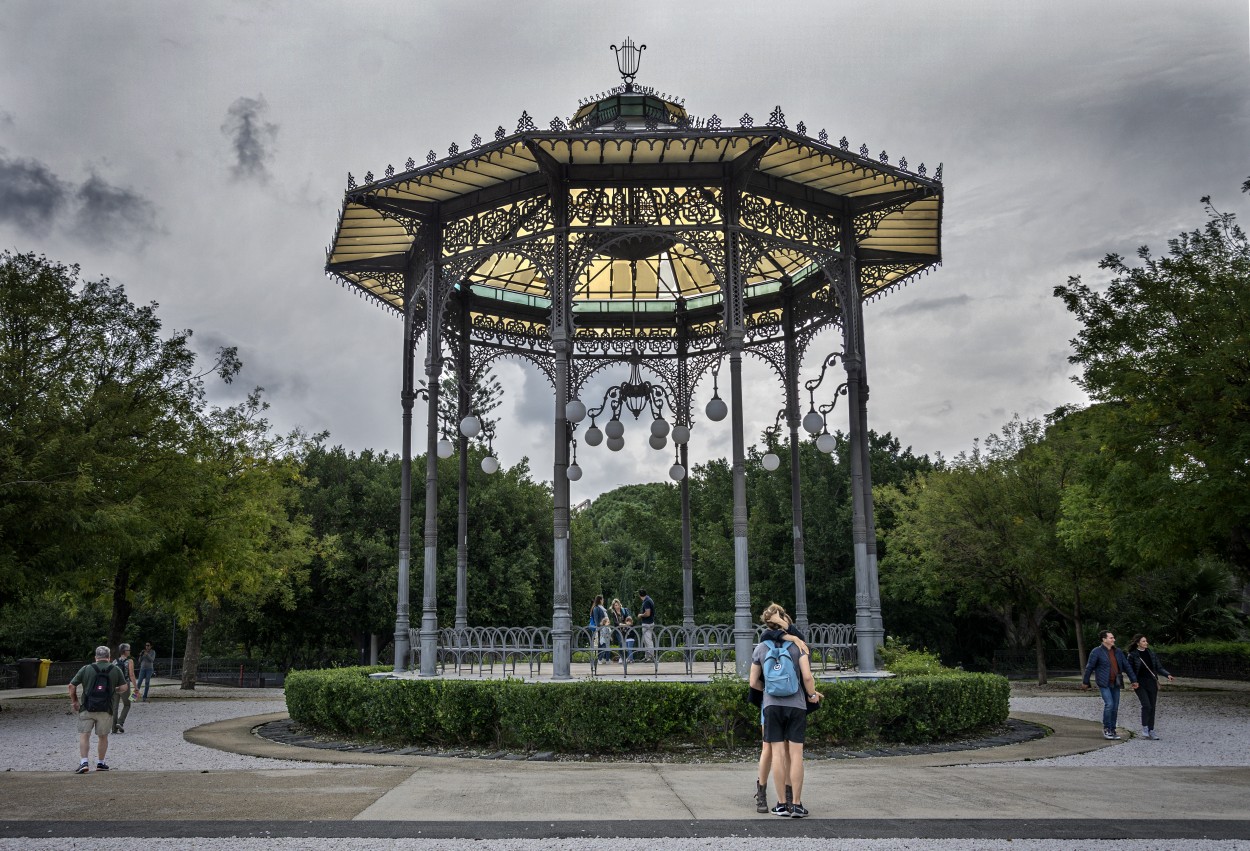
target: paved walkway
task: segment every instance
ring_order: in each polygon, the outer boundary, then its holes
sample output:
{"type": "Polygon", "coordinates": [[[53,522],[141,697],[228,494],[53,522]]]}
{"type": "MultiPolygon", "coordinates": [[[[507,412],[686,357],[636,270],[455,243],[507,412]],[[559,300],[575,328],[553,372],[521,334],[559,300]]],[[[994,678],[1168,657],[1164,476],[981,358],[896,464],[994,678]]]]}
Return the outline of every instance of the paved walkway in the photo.
{"type": "MultiPolygon", "coordinates": [[[[1051,727],[1054,735],[1036,741],[964,752],[807,763],[804,800],[814,817],[798,821],[755,814],[752,800],[753,764],[533,763],[318,751],[262,740],[252,733],[257,725],[286,715],[276,711],[200,724],[184,734],[189,743],[255,760],[255,768],[195,771],[132,770],[76,776],[67,770],[0,772],[0,838],[89,835],[101,809],[108,808],[115,835],[142,837],[403,837],[503,839],[533,837],[683,837],[774,836],[836,838],[1070,838],[1206,840],[1250,841],[1250,765],[1121,768],[1036,765],[1063,755],[1127,746],[1102,740],[1095,724],[1059,715],[1013,712],[1013,717],[1051,727]],[[118,806],[130,814],[130,822],[118,823],[118,806]],[[295,760],[305,767],[273,769],[295,760]],[[344,772],[343,762],[362,766],[344,772]]],[[[39,700],[64,694],[64,687],[0,693],[2,701],[32,697],[53,712],[66,713],[59,701],[39,700]]],[[[168,686],[157,691],[157,702],[213,699],[206,693],[187,698],[168,686]]],[[[249,692],[218,689],[217,699],[251,699],[249,692]]],[[[7,713],[0,712],[0,745],[7,713]]]]}

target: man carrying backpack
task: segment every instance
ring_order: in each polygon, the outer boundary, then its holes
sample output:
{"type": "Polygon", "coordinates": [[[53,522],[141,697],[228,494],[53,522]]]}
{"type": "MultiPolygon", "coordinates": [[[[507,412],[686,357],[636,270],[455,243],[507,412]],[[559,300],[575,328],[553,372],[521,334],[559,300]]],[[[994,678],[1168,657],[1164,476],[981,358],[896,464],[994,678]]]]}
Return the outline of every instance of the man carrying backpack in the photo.
{"type": "MultiPolygon", "coordinates": [[[[809,703],[818,704],[824,697],[817,689],[805,644],[801,648],[796,642],[763,640],[754,648],[750,673],[750,689],[762,690],[763,741],[772,745],[780,743],[787,758],[772,758],[774,784],[780,798],[783,791],[792,792],[793,799],[780,800],[769,812],[777,816],[801,818],[809,814],[802,802],[804,771],[802,760],[805,739],[807,707],[809,703]]],[[[788,617],[783,618],[784,610],[773,603],[761,617],[767,627],[784,631],[788,625],[788,617]]]]}
{"type": "Polygon", "coordinates": [[[115,701],[129,689],[122,671],[110,662],[111,655],[108,647],[102,645],[95,649],[95,662],[80,669],[69,683],[68,690],[73,710],[78,716],[80,762],[74,773],[85,774],[90,770],[88,758],[91,734],[95,732],[98,738],[98,754],[97,771],[106,771],[110,768],[105,762],[109,734],[112,728],[115,701]],[[81,684],[83,688],[83,697],[80,705],[77,688],[81,684]]]}

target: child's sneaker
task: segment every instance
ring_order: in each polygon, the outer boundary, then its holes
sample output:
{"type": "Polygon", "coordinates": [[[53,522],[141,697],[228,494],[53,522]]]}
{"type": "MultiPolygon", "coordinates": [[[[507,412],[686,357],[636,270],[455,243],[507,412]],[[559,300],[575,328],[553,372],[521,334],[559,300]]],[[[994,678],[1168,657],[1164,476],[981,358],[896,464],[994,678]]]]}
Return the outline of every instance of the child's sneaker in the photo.
{"type": "Polygon", "coordinates": [[[789,805],[780,802],[768,811],[775,816],[786,817],[790,817],[791,814],[789,805]]]}
{"type": "Polygon", "coordinates": [[[798,803],[790,805],[790,814],[792,818],[802,818],[809,815],[809,811],[801,804],[798,803]]]}

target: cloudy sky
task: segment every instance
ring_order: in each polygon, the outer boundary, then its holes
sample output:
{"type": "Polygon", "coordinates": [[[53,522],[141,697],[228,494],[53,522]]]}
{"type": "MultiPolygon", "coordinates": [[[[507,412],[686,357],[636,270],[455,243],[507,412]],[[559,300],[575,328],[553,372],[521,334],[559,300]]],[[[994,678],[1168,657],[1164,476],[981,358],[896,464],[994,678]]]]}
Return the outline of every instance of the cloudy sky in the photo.
{"type": "MultiPolygon", "coordinates": [[[[242,383],[212,391],[224,404],[256,384],[266,389],[275,426],[321,431],[350,449],[399,449],[400,321],[325,279],[322,269],[349,170],[359,177],[506,127],[511,132],[523,108],[542,124],[572,114],[579,99],[619,83],[609,46],[628,36],[647,45],[638,82],[683,97],[693,115],[762,118],[779,104],[790,122],[933,167],[945,163],[944,263],[937,271],[867,307],[872,428],[891,432],[920,453],[955,454],[1017,414],[1034,417],[1081,398],[1066,359],[1075,326],[1050,291],[1075,273],[1098,280],[1097,261],[1107,252],[1155,246],[1202,221],[1199,196],[1249,217],[1250,203],[1237,191],[1250,172],[1250,11],[1244,0],[1085,0],[728,2],[573,3],[567,2],[100,2],[9,0],[0,19],[0,248],[39,252],[125,284],[135,301],[157,301],[168,328],[191,328],[201,353],[236,344],[246,365],[242,383]]],[[[508,465],[527,455],[538,478],[551,478],[551,392],[540,375],[505,361],[497,370],[506,388],[499,456],[508,465]]],[[[631,430],[622,454],[586,449],[575,501],[627,482],[663,480],[672,455],[644,450],[641,427],[631,430]]],[[[756,363],[748,368],[748,438],[760,434],[782,402],[772,375],[756,363]]],[[[729,454],[728,422],[695,426],[694,461],[729,454]]]]}

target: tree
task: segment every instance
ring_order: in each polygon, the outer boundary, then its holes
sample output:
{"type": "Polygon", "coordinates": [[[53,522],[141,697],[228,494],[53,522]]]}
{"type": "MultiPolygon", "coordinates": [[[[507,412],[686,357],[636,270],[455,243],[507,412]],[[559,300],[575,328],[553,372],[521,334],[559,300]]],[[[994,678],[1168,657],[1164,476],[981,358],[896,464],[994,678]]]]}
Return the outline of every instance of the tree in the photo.
{"type": "Polygon", "coordinates": [[[176,508],[186,485],[176,474],[186,468],[179,461],[205,408],[203,380],[212,373],[228,382],[240,368],[234,349],[222,349],[209,369],[198,372],[188,330],[164,336],[154,303],[139,307],[106,279],[83,282],[78,267],[59,264],[31,254],[4,254],[0,255],[0,590],[0,610],[29,591],[55,584],[77,601],[108,594],[113,610],[107,643],[117,644],[131,612],[136,576],[161,547],[164,517],[176,508]]]}
{"type": "Polygon", "coordinates": [[[1034,644],[1040,684],[1046,681],[1045,636],[1042,620],[1051,611],[1072,623],[1081,648],[1082,592],[1089,567],[1081,552],[1069,552],[1056,535],[1063,497],[1073,466],[1069,453],[1047,441],[1041,421],[1012,419],[998,435],[991,435],[969,453],[962,453],[948,466],[921,476],[907,486],[878,489],[879,500],[898,524],[884,533],[890,549],[881,563],[884,582],[903,597],[923,595],[935,600],[950,594],[961,609],[978,608],[997,613],[1007,633],[1034,644]]]}
{"type": "Polygon", "coordinates": [[[1099,265],[1113,277],[1098,291],[1075,277],[1053,291],[1081,323],[1070,361],[1084,369],[1076,381],[1103,408],[1104,482],[1090,505],[1106,526],[1111,555],[1119,561],[1161,565],[1213,555],[1225,559],[1250,578],[1250,244],[1232,214],[1218,212],[1207,197],[1202,199],[1208,220],[1204,226],[1170,240],[1168,254],[1155,258],[1145,246],[1138,251],[1139,265],[1130,266],[1119,254],[1109,254],[1099,265]]]}
{"type": "Polygon", "coordinates": [[[305,567],[317,551],[307,520],[298,511],[299,454],[305,439],[297,432],[281,437],[274,436],[262,414],[267,407],[257,390],[236,406],[212,409],[198,426],[194,450],[182,459],[195,473],[187,477],[193,484],[176,522],[167,530],[167,544],[148,577],[147,598],[175,611],[188,632],[181,688],[195,689],[203,632],[220,618],[224,605],[257,606],[276,598],[286,607],[294,607],[296,589],[306,581],[305,567]]]}

